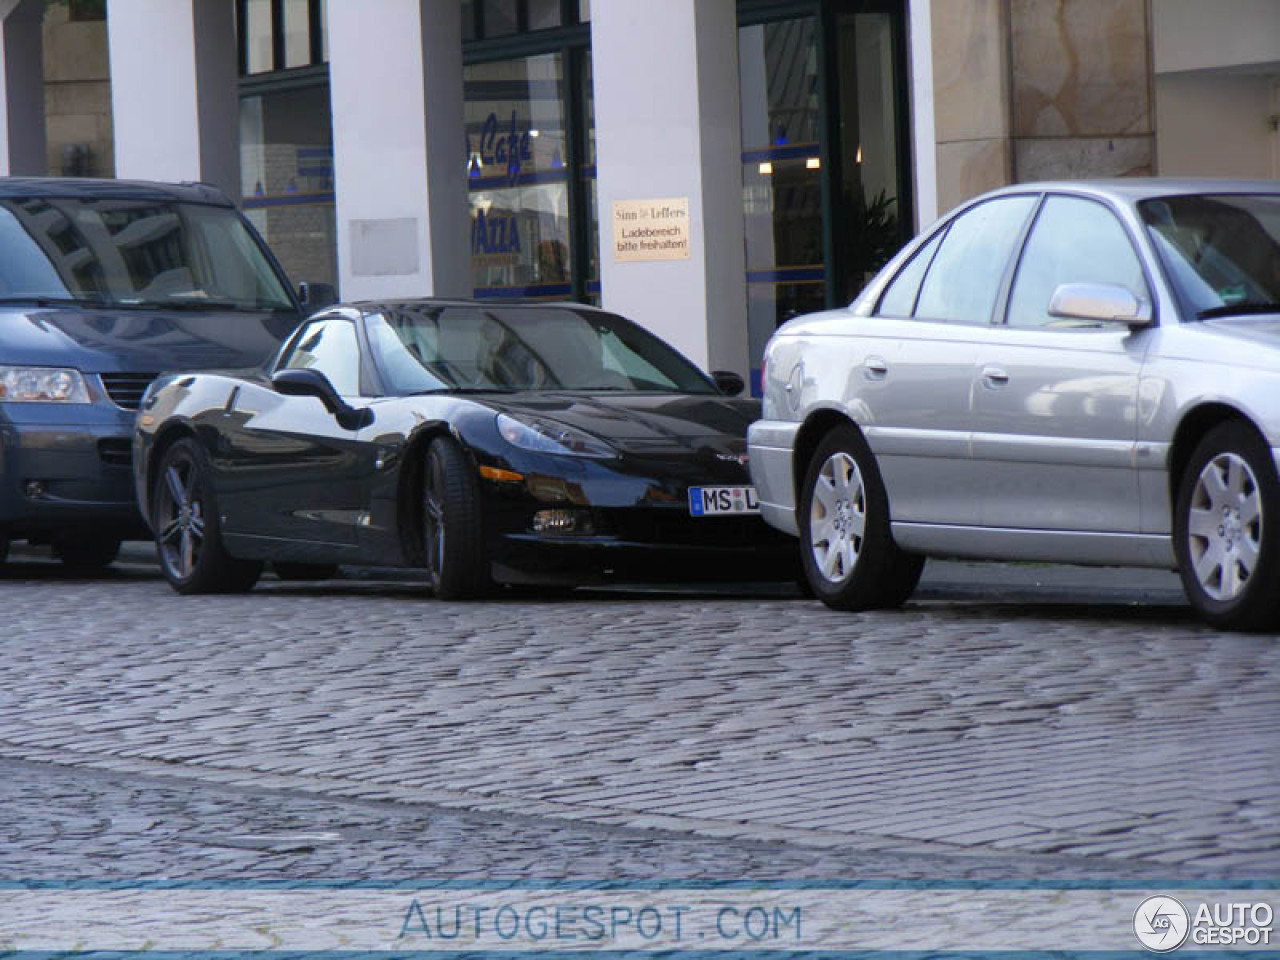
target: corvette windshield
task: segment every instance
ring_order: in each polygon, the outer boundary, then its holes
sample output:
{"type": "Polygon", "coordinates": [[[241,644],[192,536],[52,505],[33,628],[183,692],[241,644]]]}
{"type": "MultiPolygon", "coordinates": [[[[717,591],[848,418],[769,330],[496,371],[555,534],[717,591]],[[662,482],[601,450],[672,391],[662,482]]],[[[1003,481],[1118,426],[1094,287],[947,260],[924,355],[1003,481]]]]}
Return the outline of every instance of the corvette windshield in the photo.
{"type": "Polygon", "coordinates": [[[82,304],[93,306],[203,310],[207,309],[294,310],[293,303],[273,268],[233,208],[155,199],[22,198],[0,200],[0,247],[6,254],[0,261],[0,300],[82,304]]]}
{"type": "Polygon", "coordinates": [[[715,393],[716,389],[692,363],[654,336],[618,316],[570,308],[445,307],[408,305],[370,317],[367,326],[381,372],[392,394],[408,394],[438,390],[603,391],[715,393]]]}
{"type": "Polygon", "coordinates": [[[1200,318],[1237,314],[1280,312],[1280,195],[1223,195],[1170,196],[1140,203],[1140,211],[1169,276],[1193,316],[1200,318]]]}

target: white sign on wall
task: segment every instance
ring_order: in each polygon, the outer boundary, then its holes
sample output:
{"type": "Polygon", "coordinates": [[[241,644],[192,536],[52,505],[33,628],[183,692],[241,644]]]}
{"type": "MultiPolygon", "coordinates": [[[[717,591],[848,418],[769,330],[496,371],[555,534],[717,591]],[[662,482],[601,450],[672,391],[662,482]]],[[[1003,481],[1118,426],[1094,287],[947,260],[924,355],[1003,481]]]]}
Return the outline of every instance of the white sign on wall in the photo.
{"type": "Polygon", "coordinates": [[[615,263],[689,259],[689,199],[685,197],[618,201],[613,202],[613,248],[615,263]]]}

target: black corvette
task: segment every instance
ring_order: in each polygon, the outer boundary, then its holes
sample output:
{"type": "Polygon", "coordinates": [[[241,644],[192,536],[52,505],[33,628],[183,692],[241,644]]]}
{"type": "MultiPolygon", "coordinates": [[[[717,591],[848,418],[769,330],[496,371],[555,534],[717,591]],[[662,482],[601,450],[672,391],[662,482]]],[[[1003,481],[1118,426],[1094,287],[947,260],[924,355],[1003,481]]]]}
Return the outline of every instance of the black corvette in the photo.
{"type": "Polygon", "coordinates": [[[191,593],[249,589],[269,561],[282,577],[324,577],[339,563],[425,568],[436,596],[443,598],[479,597],[498,583],[577,583],[608,577],[663,579],[792,578],[797,573],[794,542],[761,521],[746,469],[745,432],[759,405],[727,394],[740,392],[742,380],[729,373],[709,378],[665,343],[618,316],[580,305],[408,301],[332,307],[302,324],[263,371],[166,374],[152,384],[141,405],[132,454],[139,502],[154,532],[164,573],[177,591],[191,593]]]}

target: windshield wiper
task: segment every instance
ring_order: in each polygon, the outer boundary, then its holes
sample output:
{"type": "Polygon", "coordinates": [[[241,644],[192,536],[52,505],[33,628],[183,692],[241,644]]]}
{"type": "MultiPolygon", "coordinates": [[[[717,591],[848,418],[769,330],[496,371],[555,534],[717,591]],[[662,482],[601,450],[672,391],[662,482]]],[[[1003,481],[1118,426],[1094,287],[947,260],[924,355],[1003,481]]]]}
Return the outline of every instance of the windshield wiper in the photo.
{"type": "Polygon", "coordinates": [[[73,306],[104,308],[114,306],[109,302],[100,298],[65,296],[34,295],[11,295],[0,297],[0,304],[28,304],[42,307],[73,306]]]}
{"type": "Polygon", "coordinates": [[[154,300],[134,300],[124,301],[121,305],[130,308],[182,311],[228,310],[237,311],[259,311],[283,309],[277,306],[266,306],[229,300],[205,298],[154,300]]]}
{"type": "Polygon", "coordinates": [[[1202,310],[1197,313],[1197,318],[1201,320],[1210,319],[1217,317],[1237,315],[1250,315],[1276,313],[1280,313],[1280,302],[1270,301],[1243,301],[1235,304],[1224,304],[1220,306],[1202,310]]]}
{"type": "Polygon", "coordinates": [[[411,392],[405,396],[419,396],[453,394],[478,394],[497,393],[506,394],[519,392],[516,388],[496,386],[483,386],[451,387],[443,387],[411,392]]]}

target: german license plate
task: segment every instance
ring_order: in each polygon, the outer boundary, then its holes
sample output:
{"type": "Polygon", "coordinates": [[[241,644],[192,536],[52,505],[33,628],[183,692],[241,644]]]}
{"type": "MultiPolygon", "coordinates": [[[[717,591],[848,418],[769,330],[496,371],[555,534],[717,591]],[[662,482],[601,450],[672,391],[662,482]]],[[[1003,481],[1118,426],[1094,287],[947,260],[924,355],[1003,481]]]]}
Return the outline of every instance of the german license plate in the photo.
{"type": "Polygon", "coordinates": [[[753,486],[708,486],[688,488],[690,514],[695,517],[723,515],[759,514],[760,510],[756,491],[753,486]]]}

